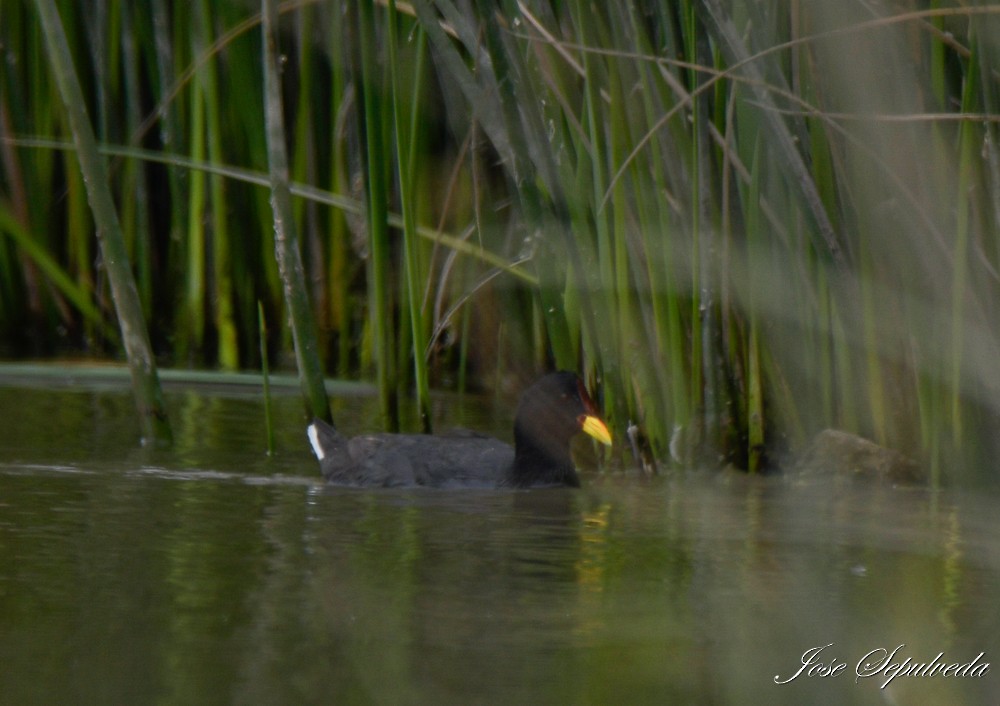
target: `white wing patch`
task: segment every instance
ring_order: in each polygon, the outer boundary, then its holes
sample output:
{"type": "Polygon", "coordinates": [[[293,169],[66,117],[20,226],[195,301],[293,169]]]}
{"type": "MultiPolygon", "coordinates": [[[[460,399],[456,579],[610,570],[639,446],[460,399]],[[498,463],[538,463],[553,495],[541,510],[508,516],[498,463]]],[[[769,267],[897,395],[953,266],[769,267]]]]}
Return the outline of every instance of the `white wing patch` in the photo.
{"type": "Polygon", "coordinates": [[[320,462],[325,458],[325,453],[320,443],[317,425],[313,423],[307,427],[307,434],[314,454],[320,462]]]}

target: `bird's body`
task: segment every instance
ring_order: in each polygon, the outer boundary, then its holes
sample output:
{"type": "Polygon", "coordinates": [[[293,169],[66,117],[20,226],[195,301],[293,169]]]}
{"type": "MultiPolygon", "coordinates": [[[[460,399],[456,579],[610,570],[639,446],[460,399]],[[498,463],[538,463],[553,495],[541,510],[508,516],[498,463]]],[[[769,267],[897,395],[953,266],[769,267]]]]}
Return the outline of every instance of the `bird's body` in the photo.
{"type": "Polygon", "coordinates": [[[496,439],[472,434],[440,435],[380,433],[346,437],[324,422],[317,420],[309,428],[310,439],[327,480],[340,484],[356,486],[423,486],[492,487],[514,460],[514,448],[496,439]]]}
{"type": "Polygon", "coordinates": [[[569,454],[569,440],[581,430],[610,445],[610,434],[596,415],[595,407],[578,378],[570,373],[553,373],[542,378],[524,393],[515,418],[514,447],[488,436],[470,432],[440,435],[398,434],[372,434],[347,437],[325,422],[316,419],[308,426],[308,436],[325,478],[331,483],[354,486],[503,487],[578,486],[579,480],[569,454]]]}

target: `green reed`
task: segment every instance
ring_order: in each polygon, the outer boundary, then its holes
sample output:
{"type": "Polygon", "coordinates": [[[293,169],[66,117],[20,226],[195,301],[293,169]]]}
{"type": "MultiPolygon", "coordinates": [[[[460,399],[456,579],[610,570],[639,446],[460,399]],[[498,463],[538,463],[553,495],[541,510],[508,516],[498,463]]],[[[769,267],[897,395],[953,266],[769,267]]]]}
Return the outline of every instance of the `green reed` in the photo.
{"type": "Polygon", "coordinates": [[[58,8],[52,0],[36,0],[35,6],[45,35],[45,41],[54,76],[67,113],[76,148],[80,170],[86,183],[88,197],[98,229],[102,255],[104,259],[130,371],[143,439],[149,443],[170,442],[171,434],[149,338],[124,242],[124,238],[110,189],[104,159],[99,153],[92,125],[84,104],[83,92],[77,78],[68,42],[58,8]]]}
{"type": "Polygon", "coordinates": [[[261,362],[262,387],[264,406],[265,430],[266,441],[265,446],[267,454],[271,456],[275,454],[274,426],[270,388],[270,374],[269,357],[267,347],[267,331],[265,314],[262,303],[258,302],[258,315],[259,341],[261,362]]]}
{"type": "Polygon", "coordinates": [[[368,290],[370,299],[369,320],[371,341],[379,390],[383,423],[388,429],[397,431],[399,427],[398,396],[395,354],[397,331],[393,326],[393,314],[390,304],[390,249],[387,215],[388,211],[389,187],[387,173],[391,150],[391,140],[388,135],[387,124],[392,111],[385,104],[383,67],[377,62],[375,51],[379,43],[376,30],[374,1],[362,0],[358,13],[358,40],[360,45],[362,81],[367,204],[366,222],[368,246],[370,250],[367,271],[369,282],[368,290]]]}
{"type": "Polygon", "coordinates": [[[425,279],[421,265],[420,241],[417,233],[416,186],[416,170],[420,112],[419,100],[424,72],[424,61],[426,44],[423,33],[417,27],[415,38],[417,56],[413,66],[413,72],[404,76],[397,48],[399,41],[399,15],[394,0],[389,0],[389,14],[387,23],[388,59],[391,85],[393,124],[395,141],[400,208],[403,220],[403,240],[404,278],[407,306],[406,311],[410,324],[415,391],[421,425],[425,432],[430,432],[432,427],[430,412],[428,369],[424,350],[427,344],[427,330],[421,289],[425,279]],[[412,105],[409,117],[405,115],[404,80],[413,88],[412,105]]]}
{"type": "Polygon", "coordinates": [[[280,71],[277,26],[277,5],[270,0],[262,0],[263,28],[264,85],[269,175],[275,239],[275,252],[283,284],[302,391],[309,415],[330,421],[330,412],[318,352],[318,336],[308,296],[291,199],[280,71]]]}

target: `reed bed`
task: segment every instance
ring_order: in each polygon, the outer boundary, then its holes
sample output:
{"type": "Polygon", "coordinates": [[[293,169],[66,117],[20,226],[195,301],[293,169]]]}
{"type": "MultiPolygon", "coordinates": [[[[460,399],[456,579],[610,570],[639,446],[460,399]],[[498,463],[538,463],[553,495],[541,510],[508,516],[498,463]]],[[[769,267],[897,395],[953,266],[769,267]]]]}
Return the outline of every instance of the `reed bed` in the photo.
{"type": "MultiPolygon", "coordinates": [[[[854,430],[926,461],[938,482],[992,477],[1000,412],[998,297],[1000,286],[1000,156],[997,151],[1000,6],[987,4],[689,0],[633,3],[431,0],[401,2],[298,0],[277,6],[280,78],[292,206],[319,357],[328,372],[379,381],[385,428],[399,427],[399,405],[415,402],[423,429],[432,427],[426,395],[436,385],[499,387],[551,365],[579,370],[599,385],[610,422],[662,462],[767,468],[824,426],[854,430]]],[[[272,321],[267,347],[279,367],[294,347],[275,250],[260,8],[246,3],[201,0],[192,7],[143,2],[58,5],[101,148],[157,355],[174,366],[258,368],[261,320],[272,321]]],[[[0,12],[6,67],[0,78],[0,328],[5,356],[50,354],[71,349],[101,356],[118,354],[105,267],[95,253],[93,222],[33,5],[7,2],[0,12]]]]}

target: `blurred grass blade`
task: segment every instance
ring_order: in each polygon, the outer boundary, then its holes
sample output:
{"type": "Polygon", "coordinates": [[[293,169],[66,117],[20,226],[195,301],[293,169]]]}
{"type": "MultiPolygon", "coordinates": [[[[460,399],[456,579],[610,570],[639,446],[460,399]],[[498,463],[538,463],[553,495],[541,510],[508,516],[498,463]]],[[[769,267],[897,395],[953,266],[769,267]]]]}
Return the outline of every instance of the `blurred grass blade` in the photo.
{"type": "Polygon", "coordinates": [[[822,248],[837,266],[842,268],[849,260],[850,252],[845,246],[843,239],[835,230],[796,144],[796,138],[791,133],[778,111],[774,109],[773,95],[766,89],[763,74],[754,63],[748,62],[750,55],[729,15],[723,8],[720,0],[698,0],[697,5],[703,9],[707,17],[707,23],[728,62],[733,65],[739,64],[742,71],[748,73],[757,98],[767,109],[761,112],[771,141],[792,176],[792,183],[798,188],[822,238],[822,248]]]}

